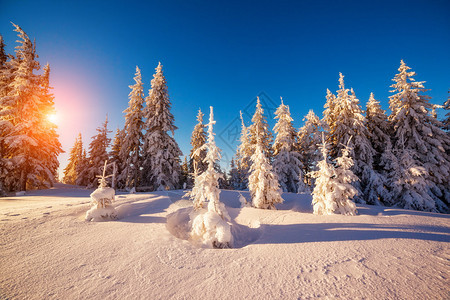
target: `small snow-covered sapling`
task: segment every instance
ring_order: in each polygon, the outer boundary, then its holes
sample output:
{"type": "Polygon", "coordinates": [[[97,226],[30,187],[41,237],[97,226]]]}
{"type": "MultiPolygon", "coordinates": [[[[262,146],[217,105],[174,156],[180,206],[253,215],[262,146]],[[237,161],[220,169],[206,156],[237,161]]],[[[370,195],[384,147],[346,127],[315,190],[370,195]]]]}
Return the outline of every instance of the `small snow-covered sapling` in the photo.
{"type": "Polygon", "coordinates": [[[112,203],[115,199],[115,191],[113,188],[107,187],[107,178],[111,177],[112,175],[105,176],[105,172],[106,174],[107,161],[105,161],[104,169],[102,175],[98,176],[99,180],[99,187],[90,195],[92,207],[86,214],[86,221],[101,221],[107,219],[117,219],[117,214],[115,210],[112,206],[112,203]]]}

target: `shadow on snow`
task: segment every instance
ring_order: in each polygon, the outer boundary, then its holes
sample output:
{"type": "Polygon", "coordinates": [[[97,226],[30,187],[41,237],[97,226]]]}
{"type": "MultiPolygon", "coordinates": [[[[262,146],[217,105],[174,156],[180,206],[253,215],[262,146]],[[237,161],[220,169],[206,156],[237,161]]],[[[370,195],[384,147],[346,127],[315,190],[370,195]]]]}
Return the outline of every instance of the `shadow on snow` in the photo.
{"type": "Polygon", "coordinates": [[[376,224],[354,223],[315,223],[313,224],[301,224],[279,225],[262,224],[261,228],[263,232],[261,238],[254,242],[258,244],[304,243],[323,242],[368,240],[387,239],[411,239],[446,242],[450,242],[450,229],[437,226],[415,226],[396,224],[376,224]]]}

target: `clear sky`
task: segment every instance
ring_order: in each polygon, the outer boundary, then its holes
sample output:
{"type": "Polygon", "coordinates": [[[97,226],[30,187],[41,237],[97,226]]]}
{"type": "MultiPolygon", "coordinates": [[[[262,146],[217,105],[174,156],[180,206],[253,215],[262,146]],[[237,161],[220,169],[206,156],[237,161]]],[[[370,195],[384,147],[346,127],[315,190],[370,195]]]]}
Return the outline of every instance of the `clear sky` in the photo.
{"type": "Polygon", "coordinates": [[[364,108],[371,91],[384,107],[388,108],[389,87],[402,59],[417,73],[416,80],[425,81],[433,103],[442,104],[447,97],[450,86],[450,1],[394,1],[149,1],[77,1],[1,0],[0,19],[0,32],[3,36],[9,53],[13,53],[16,37],[10,22],[17,23],[37,44],[37,52],[42,65],[49,61],[51,68],[51,84],[54,88],[56,106],[60,119],[58,123],[61,140],[66,153],[59,156],[63,168],[66,164],[68,153],[79,131],[83,134],[83,140],[86,147],[107,113],[112,131],[124,125],[123,110],[128,106],[128,96],[137,64],[141,68],[146,95],[158,61],[163,64],[178,130],[174,134],[184,154],[188,154],[190,134],[196,122],[196,112],[200,108],[207,113],[213,105],[217,122],[215,129],[218,144],[224,151],[224,162],[229,160],[237,144],[233,132],[237,129],[239,110],[244,110],[247,125],[254,110],[255,98],[260,93],[272,117],[280,96],[289,105],[296,127],[300,127],[304,116],[311,108],[321,117],[327,88],[333,92],[338,89],[339,72],[344,73],[346,87],[353,87],[364,108]]]}

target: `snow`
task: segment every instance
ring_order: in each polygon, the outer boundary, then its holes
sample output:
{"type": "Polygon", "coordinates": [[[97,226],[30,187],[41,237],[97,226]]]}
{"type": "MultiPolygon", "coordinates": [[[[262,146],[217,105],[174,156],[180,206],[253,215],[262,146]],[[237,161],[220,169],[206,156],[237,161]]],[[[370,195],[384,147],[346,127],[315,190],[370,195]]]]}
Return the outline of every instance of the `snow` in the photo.
{"type": "Polygon", "coordinates": [[[99,188],[90,194],[90,197],[97,202],[99,202],[104,199],[106,199],[114,201],[115,197],[115,190],[112,188],[106,187],[102,187],[104,188],[99,188]]]}
{"type": "Polygon", "coordinates": [[[86,212],[86,215],[85,220],[88,221],[99,222],[109,220],[113,220],[117,219],[117,213],[114,208],[114,207],[111,206],[101,207],[98,208],[94,206],[91,209],[86,212]]]}
{"type": "Polygon", "coordinates": [[[200,244],[210,248],[230,248],[233,244],[233,238],[230,224],[221,217],[216,211],[203,209],[201,210],[191,212],[192,225],[186,228],[192,228],[190,237],[194,244],[200,244]]]}
{"type": "Polygon", "coordinates": [[[277,210],[264,210],[248,207],[241,208],[239,193],[250,200],[249,192],[221,190],[220,199],[226,206],[231,218],[231,230],[234,240],[233,249],[212,249],[192,243],[188,234],[192,202],[182,198],[186,191],[166,191],[130,194],[118,193],[113,204],[119,220],[99,223],[84,221],[84,215],[89,206],[89,195],[93,191],[65,185],[57,185],[55,189],[27,192],[25,196],[0,198],[0,299],[72,299],[76,298],[121,299],[311,299],[315,298],[374,299],[447,299],[450,292],[448,283],[450,230],[449,215],[357,204],[358,216],[331,215],[325,216],[312,214],[311,198],[309,194],[283,193],[284,204],[277,204],[277,210]]]}

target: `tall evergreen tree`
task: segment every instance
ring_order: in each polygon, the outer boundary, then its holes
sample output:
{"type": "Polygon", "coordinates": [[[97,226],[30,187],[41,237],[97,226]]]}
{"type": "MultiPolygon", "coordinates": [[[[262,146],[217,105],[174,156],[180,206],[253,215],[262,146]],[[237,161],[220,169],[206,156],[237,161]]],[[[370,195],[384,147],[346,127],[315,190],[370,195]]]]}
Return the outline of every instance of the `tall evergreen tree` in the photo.
{"type": "Polygon", "coordinates": [[[233,190],[240,190],[242,186],[241,176],[240,175],[238,166],[236,164],[234,156],[231,160],[230,165],[230,170],[228,175],[229,181],[229,188],[233,190]]]}
{"type": "Polygon", "coordinates": [[[48,63],[44,68],[43,73],[40,77],[39,108],[40,113],[38,118],[40,130],[37,134],[37,139],[39,146],[37,150],[32,153],[35,157],[36,165],[40,166],[37,171],[38,180],[43,181],[41,180],[47,181],[51,186],[57,177],[57,170],[59,166],[58,155],[63,152],[62,147],[59,141],[59,136],[56,131],[57,125],[50,120],[50,116],[55,115],[54,100],[54,96],[50,92],[51,89],[50,84],[50,67],[48,63]]]}
{"type": "Polygon", "coordinates": [[[392,131],[385,111],[381,107],[380,102],[375,99],[372,92],[366,106],[366,126],[369,133],[368,137],[375,152],[373,158],[373,168],[377,176],[372,179],[376,183],[372,188],[368,186],[367,193],[368,202],[375,203],[379,201],[388,205],[392,204],[392,194],[390,193],[394,188],[394,182],[388,180],[389,173],[392,169],[390,168],[396,159],[392,151],[392,147],[390,135],[392,131]]]}
{"type": "Polygon", "coordinates": [[[116,131],[111,148],[110,157],[109,161],[111,164],[115,164],[116,171],[115,182],[115,187],[121,189],[125,188],[126,184],[127,174],[123,172],[125,165],[125,160],[123,156],[123,151],[121,151],[123,146],[123,142],[125,139],[125,133],[124,129],[121,130],[117,127],[116,131]]]}
{"type": "Polygon", "coordinates": [[[229,189],[229,179],[226,172],[222,169],[219,163],[218,162],[215,164],[215,168],[218,173],[219,173],[221,177],[219,179],[219,188],[222,189],[229,189]]]}
{"type": "Polygon", "coordinates": [[[369,138],[373,147],[375,151],[374,162],[374,169],[379,170],[383,170],[382,163],[382,155],[385,151],[388,146],[391,145],[391,141],[390,136],[392,131],[386,113],[386,111],[381,108],[380,102],[375,99],[372,92],[366,106],[366,125],[370,134],[369,138]]]}
{"type": "Polygon", "coordinates": [[[89,165],[85,172],[86,172],[87,184],[88,187],[93,187],[97,186],[97,175],[102,174],[102,167],[105,161],[109,158],[107,150],[110,144],[111,140],[108,136],[110,132],[107,127],[108,123],[108,118],[106,117],[105,121],[101,127],[97,128],[97,135],[93,136],[91,142],[89,146],[89,165]]]}
{"type": "Polygon", "coordinates": [[[78,166],[82,159],[83,154],[83,150],[82,139],[81,133],[79,133],[75,141],[74,145],[70,151],[69,158],[69,162],[64,171],[63,183],[70,184],[76,184],[76,180],[78,176],[78,166]]]}
{"type": "Polygon", "coordinates": [[[356,215],[356,206],[351,199],[358,194],[357,190],[350,184],[358,179],[350,169],[354,163],[350,155],[351,149],[345,145],[341,152],[341,156],[337,158],[334,165],[328,162],[328,156],[327,145],[324,138],[320,148],[322,153],[323,158],[318,163],[318,170],[313,172],[313,175],[316,179],[316,184],[312,193],[313,197],[312,204],[313,204],[314,214],[323,215],[337,214],[356,215]]]}
{"type": "Polygon", "coordinates": [[[391,178],[393,178],[395,184],[393,192],[395,201],[395,205],[403,208],[427,211],[436,211],[436,201],[430,196],[428,183],[426,178],[428,174],[425,168],[417,163],[419,162],[414,157],[414,150],[403,148],[396,151],[398,158],[395,162],[394,160],[395,165],[392,169],[391,178]]]}
{"type": "Polygon", "coordinates": [[[25,32],[18,26],[13,24],[19,38],[14,57],[7,62],[8,72],[3,67],[2,76],[2,83],[0,103],[0,108],[2,139],[2,156],[7,156],[9,162],[15,165],[14,169],[9,172],[8,176],[15,178],[16,185],[9,188],[25,190],[29,187],[37,188],[53,184],[58,166],[57,156],[62,150],[55,130],[56,125],[48,121],[48,114],[54,112],[53,97],[49,91],[50,87],[48,81],[50,69],[46,66],[42,75],[35,74],[40,68],[36,53],[35,47],[25,32]]]}
{"type": "Polygon", "coordinates": [[[13,24],[17,33],[18,31],[19,44],[15,49],[16,56],[12,58],[9,62],[10,73],[7,82],[8,86],[3,88],[3,94],[0,103],[1,114],[3,123],[8,125],[4,127],[7,131],[3,140],[9,161],[13,163],[15,167],[8,176],[16,177],[15,186],[11,189],[16,190],[20,189],[26,190],[27,182],[33,166],[30,160],[30,154],[38,145],[36,140],[32,135],[34,129],[30,128],[35,122],[35,111],[38,99],[37,92],[39,76],[33,72],[40,69],[39,63],[36,59],[36,56],[33,45],[27,34],[18,26],[13,24]]]}
{"type": "Polygon", "coordinates": [[[313,187],[314,183],[314,178],[311,176],[312,172],[316,170],[317,163],[320,159],[320,155],[319,146],[321,142],[321,138],[320,135],[322,131],[322,122],[316,114],[311,110],[310,110],[304,119],[305,123],[299,130],[297,136],[297,148],[301,155],[302,169],[304,176],[304,181],[309,187],[313,187]]]}
{"type": "Polygon", "coordinates": [[[3,39],[3,37],[0,33],[0,66],[1,66],[5,65],[8,57],[5,51],[5,45],[3,39]]]}
{"type": "MultiPolygon", "coordinates": [[[[329,89],[327,89],[326,100],[326,102],[324,106],[325,109],[323,113],[323,121],[322,123],[325,131],[328,132],[331,130],[330,125],[335,123],[337,116],[336,118],[337,109],[336,111],[336,106],[337,102],[336,97],[329,89]]],[[[329,134],[326,139],[331,138],[329,134]]]]}
{"type": "Polygon", "coordinates": [[[219,181],[222,176],[216,169],[220,156],[220,149],[216,146],[213,131],[213,126],[216,122],[213,115],[213,107],[210,107],[210,116],[208,126],[207,142],[200,148],[196,150],[199,152],[206,149],[206,155],[205,160],[208,165],[207,169],[195,178],[195,184],[190,194],[194,204],[194,210],[201,210],[192,221],[192,228],[191,237],[195,240],[199,240],[204,244],[217,248],[228,248],[232,246],[232,238],[230,226],[228,222],[231,220],[224,204],[220,200],[220,196],[219,181]],[[201,211],[205,202],[208,202],[207,211],[201,211]]]}
{"type": "Polygon", "coordinates": [[[404,207],[413,207],[424,210],[432,210],[436,208],[441,211],[447,211],[450,198],[450,159],[446,151],[450,145],[449,136],[441,129],[443,124],[431,115],[432,106],[429,102],[430,97],[423,94],[426,90],[422,82],[415,81],[412,77],[416,75],[402,60],[398,71],[393,80],[392,91],[394,95],[390,96],[390,109],[392,113],[389,118],[394,129],[393,144],[393,150],[397,157],[405,157],[399,161],[400,166],[405,172],[400,173],[397,182],[408,182],[406,175],[410,174],[423,177],[425,186],[434,201],[432,202],[422,193],[417,193],[416,197],[411,198],[400,192],[399,201],[404,207]]]}
{"type": "Polygon", "coordinates": [[[284,105],[282,98],[281,100],[281,104],[277,109],[275,113],[275,119],[278,119],[274,129],[276,136],[273,146],[274,159],[272,164],[274,172],[276,173],[281,187],[284,192],[289,192],[296,193],[299,182],[299,177],[302,178],[301,168],[302,168],[300,153],[296,151],[296,139],[297,133],[292,124],[293,120],[290,114],[289,107],[290,106],[284,105]]]}
{"type": "Polygon", "coordinates": [[[264,209],[276,209],[275,204],[284,202],[281,196],[281,190],[278,181],[277,175],[272,170],[269,160],[262,150],[264,145],[263,141],[264,133],[259,138],[259,131],[257,128],[255,132],[256,140],[255,151],[251,158],[252,164],[250,169],[251,173],[249,177],[249,188],[252,198],[253,207],[264,209]]]}
{"type": "Polygon", "coordinates": [[[88,172],[89,168],[89,159],[87,156],[86,149],[83,148],[82,155],[80,160],[75,169],[77,175],[76,182],[75,180],[76,185],[85,186],[89,184],[88,172]]]}
{"type": "Polygon", "coordinates": [[[236,155],[236,162],[239,178],[240,183],[239,190],[245,190],[248,186],[248,178],[250,170],[251,163],[252,147],[250,137],[249,127],[246,127],[243,119],[242,112],[240,112],[241,126],[240,144],[238,147],[236,155]]]}
{"type": "Polygon", "coordinates": [[[140,184],[142,160],[142,148],[144,122],[143,121],[143,112],[144,96],[142,79],[140,70],[136,65],[135,84],[130,86],[131,91],[129,94],[129,107],[124,112],[125,114],[124,137],[121,149],[120,156],[123,161],[123,165],[120,177],[125,181],[125,185],[129,188],[136,187],[140,184]]]}
{"type": "Polygon", "coordinates": [[[253,123],[249,126],[250,140],[250,144],[254,147],[250,148],[252,149],[252,155],[256,148],[257,140],[260,139],[260,146],[263,153],[268,159],[270,163],[271,162],[273,155],[272,147],[273,137],[268,125],[266,116],[264,114],[264,110],[260,102],[259,97],[257,97],[256,109],[251,121],[253,123]]]}
{"type": "Polygon", "coordinates": [[[5,139],[6,139],[13,126],[12,125],[10,118],[7,113],[8,111],[7,107],[3,107],[4,100],[6,99],[2,98],[8,94],[9,81],[10,75],[9,75],[11,70],[7,61],[8,56],[5,51],[5,45],[3,41],[3,38],[0,34],[0,105],[0,174],[0,196],[6,195],[6,193],[10,188],[12,181],[8,175],[12,166],[12,164],[10,160],[9,153],[5,139]]]}
{"type": "Polygon", "coordinates": [[[188,187],[189,169],[189,165],[188,160],[186,155],[184,158],[184,160],[181,166],[180,185],[180,186],[184,188],[185,184],[187,189],[188,187]]]}
{"type": "Polygon", "coordinates": [[[214,137],[213,126],[216,122],[214,119],[213,108],[211,105],[210,110],[210,114],[209,123],[207,124],[208,128],[207,142],[202,147],[197,149],[198,152],[205,150],[206,154],[205,160],[208,166],[206,171],[196,176],[194,186],[190,195],[193,200],[194,208],[199,209],[203,208],[205,203],[207,202],[208,208],[209,211],[213,211],[217,213],[224,219],[223,203],[222,205],[219,198],[220,191],[219,186],[219,179],[223,176],[217,171],[216,166],[221,157],[220,153],[220,149],[216,146],[214,137]]]}
{"type": "MultiPolygon", "coordinates": [[[[450,95],[449,95],[447,99],[444,104],[443,108],[448,111],[444,120],[443,121],[444,126],[443,129],[446,130],[448,135],[450,135],[450,95]]],[[[450,155],[450,153],[448,152],[446,153],[450,155]]],[[[450,90],[449,93],[450,94],[450,90]]]]}
{"type": "Polygon", "coordinates": [[[371,189],[377,189],[376,184],[380,183],[377,175],[373,170],[373,157],[375,152],[368,138],[369,134],[368,130],[365,125],[366,121],[359,103],[352,89],[346,89],[344,83],[344,77],[340,72],[339,87],[336,98],[332,101],[333,105],[329,106],[334,109],[329,111],[328,115],[333,117],[325,118],[329,129],[328,136],[328,140],[331,146],[330,156],[334,159],[338,157],[348,141],[350,141],[349,148],[352,149],[351,156],[354,164],[352,168],[353,173],[359,178],[359,181],[354,181],[353,184],[358,191],[358,196],[354,199],[359,202],[373,204],[378,204],[377,198],[369,197],[371,189]],[[332,123],[327,123],[333,120],[332,123]]]}
{"type": "Polygon", "coordinates": [[[178,187],[181,172],[180,159],[182,153],[174,138],[174,132],[177,128],[174,124],[174,118],[170,111],[171,105],[169,98],[166,81],[162,69],[161,63],[159,63],[155,73],[151,82],[151,90],[146,100],[147,105],[144,114],[145,121],[144,129],[146,130],[144,138],[143,167],[143,180],[145,184],[152,186],[154,190],[174,189],[178,187]]]}
{"type": "Polygon", "coordinates": [[[191,187],[194,180],[195,182],[195,177],[199,175],[204,172],[207,168],[207,164],[204,160],[206,156],[206,150],[202,148],[206,141],[206,137],[205,126],[203,123],[203,117],[204,115],[199,108],[197,118],[197,122],[192,133],[190,143],[192,147],[190,152],[189,167],[189,172],[192,177],[188,182],[191,187]],[[201,148],[203,150],[196,151],[201,148]]]}

